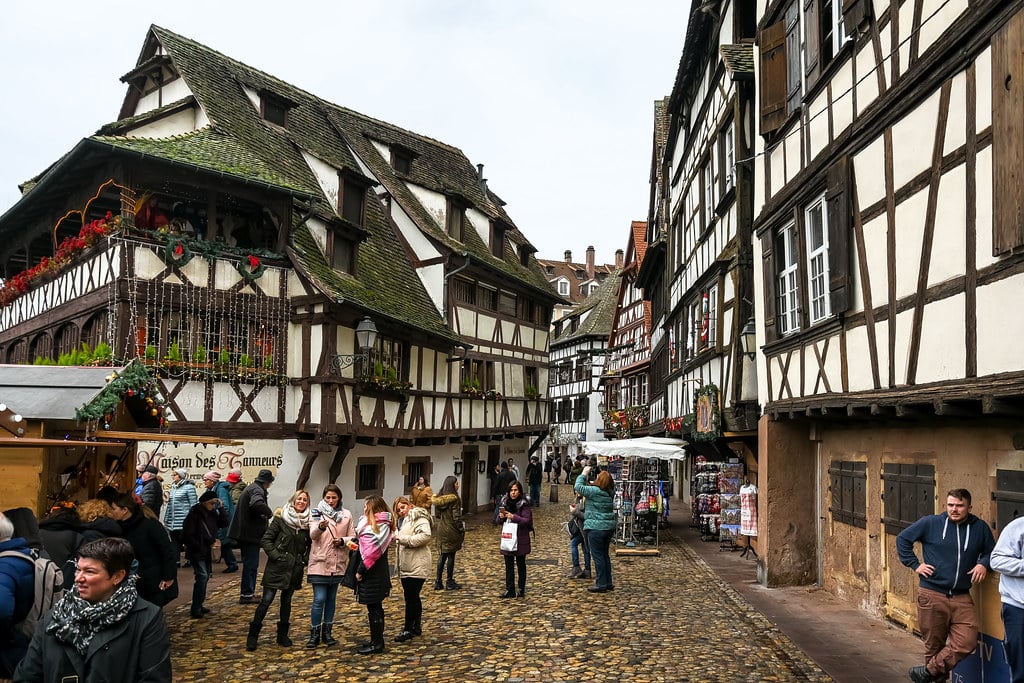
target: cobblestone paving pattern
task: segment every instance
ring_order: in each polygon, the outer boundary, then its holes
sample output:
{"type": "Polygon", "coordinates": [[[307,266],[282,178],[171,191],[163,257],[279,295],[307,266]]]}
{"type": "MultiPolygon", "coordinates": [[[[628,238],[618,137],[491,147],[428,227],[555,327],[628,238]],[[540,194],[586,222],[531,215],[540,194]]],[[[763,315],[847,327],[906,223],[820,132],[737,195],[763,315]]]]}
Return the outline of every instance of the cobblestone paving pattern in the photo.
{"type": "MultiPolygon", "coordinates": [[[[315,681],[418,682],[467,681],[579,683],[593,681],[666,682],[831,681],[827,674],[717,576],[670,528],[661,532],[660,556],[612,556],[614,592],[593,595],[585,589],[591,582],[566,578],[571,566],[567,536],[560,526],[568,514],[566,504],[543,503],[535,512],[536,537],[528,563],[526,598],[501,600],[505,567],[498,551],[499,533],[486,514],[469,518],[465,548],[456,555],[456,578],[463,590],[434,592],[431,581],[424,586],[423,636],[400,644],[392,641],[404,623],[401,584],[395,579],[391,598],[385,602],[387,646],[384,654],[363,656],[354,653],[355,645],[369,639],[366,612],[347,589],[340,588],[334,635],[341,642],[336,646],[306,650],[312,590],[308,584],[295,594],[290,649],[275,644],[277,604],[272,605],[255,652],[246,652],[243,641],[255,606],[238,604],[238,574],[212,592],[206,603],[213,612],[201,621],[188,618],[188,603],[167,609],[175,681],[315,681]]],[[[678,515],[672,521],[680,525],[686,520],[678,515]]],[[[559,486],[564,499],[569,487],[559,486]]]]}

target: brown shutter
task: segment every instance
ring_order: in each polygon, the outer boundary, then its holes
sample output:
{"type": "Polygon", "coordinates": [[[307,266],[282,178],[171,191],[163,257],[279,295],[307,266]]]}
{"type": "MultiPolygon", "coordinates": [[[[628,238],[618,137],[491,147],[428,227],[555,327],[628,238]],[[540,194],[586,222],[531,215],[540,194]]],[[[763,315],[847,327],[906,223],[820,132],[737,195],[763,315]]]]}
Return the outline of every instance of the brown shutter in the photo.
{"type": "Polygon", "coordinates": [[[769,231],[762,236],[762,272],[764,284],[764,324],[767,343],[778,339],[776,312],[776,301],[777,297],[776,286],[776,268],[773,239],[773,233],[769,231]]]}
{"type": "Polygon", "coordinates": [[[993,176],[993,256],[1010,253],[1024,246],[1024,12],[1017,12],[992,39],[992,107],[993,117],[992,136],[993,176]]]}
{"type": "Polygon", "coordinates": [[[801,48],[802,38],[800,28],[801,4],[795,0],[787,8],[785,13],[787,68],[786,80],[787,84],[787,112],[793,112],[800,108],[802,96],[803,70],[801,64],[801,48]]]}
{"type": "Polygon", "coordinates": [[[818,4],[820,0],[804,0],[804,55],[806,86],[808,90],[813,87],[820,75],[821,62],[820,57],[820,20],[818,4]]]}
{"type": "Polygon", "coordinates": [[[786,103],[787,99],[786,42],[785,22],[781,21],[767,27],[761,31],[759,36],[760,62],[761,134],[770,133],[780,128],[787,118],[786,103]]]}
{"type": "Polygon", "coordinates": [[[855,29],[864,22],[870,20],[872,16],[872,3],[868,0],[843,0],[842,7],[844,30],[849,35],[856,35],[855,29]]]}
{"type": "Polygon", "coordinates": [[[830,166],[827,172],[827,183],[826,198],[828,226],[828,252],[830,303],[832,315],[844,312],[849,308],[850,290],[850,234],[852,223],[851,217],[849,158],[844,156],[830,166]]]}

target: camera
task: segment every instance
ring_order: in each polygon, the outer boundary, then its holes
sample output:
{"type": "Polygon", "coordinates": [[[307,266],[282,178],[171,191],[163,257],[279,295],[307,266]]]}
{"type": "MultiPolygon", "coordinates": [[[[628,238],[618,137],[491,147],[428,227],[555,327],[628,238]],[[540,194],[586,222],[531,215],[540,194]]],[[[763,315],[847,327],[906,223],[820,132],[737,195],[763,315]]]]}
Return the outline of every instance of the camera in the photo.
{"type": "Polygon", "coordinates": [[[313,508],[311,511],[311,517],[315,519],[320,519],[322,515],[321,511],[317,508],[313,508]]]}

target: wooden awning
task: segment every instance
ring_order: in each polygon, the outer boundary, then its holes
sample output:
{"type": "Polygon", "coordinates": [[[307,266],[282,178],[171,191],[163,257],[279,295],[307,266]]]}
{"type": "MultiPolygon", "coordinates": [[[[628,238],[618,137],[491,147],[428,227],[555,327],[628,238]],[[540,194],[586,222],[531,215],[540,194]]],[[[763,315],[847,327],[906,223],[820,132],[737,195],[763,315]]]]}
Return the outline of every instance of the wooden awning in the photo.
{"type": "Polygon", "coordinates": [[[204,444],[208,445],[229,446],[240,446],[245,442],[212,436],[199,436],[176,434],[104,430],[96,433],[96,437],[102,436],[107,438],[120,439],[127,441],[147,441],[204,444]]]}
{"type": "Polygon", "coordinates": [[[90,441],[66,439],[36,438],[0,438],[0,449],[10,447],[70,447],[113,446],[124,447],[125,441],[90,441]]]}

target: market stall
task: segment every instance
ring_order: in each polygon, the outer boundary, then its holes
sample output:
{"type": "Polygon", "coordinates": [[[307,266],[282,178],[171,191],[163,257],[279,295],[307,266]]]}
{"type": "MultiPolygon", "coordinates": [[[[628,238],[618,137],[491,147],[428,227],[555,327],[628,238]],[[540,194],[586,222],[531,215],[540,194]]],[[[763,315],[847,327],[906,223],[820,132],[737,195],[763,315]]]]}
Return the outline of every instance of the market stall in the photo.
{"type": "Polygon", "coordinates": [[[651,437],[586,443],[586,452],[604,459],[604,465],[615,480],[616,490],[615,504],[617,515],[616,542],[620,544],[616,554],[657,554],[659,530],[668,515],[669,499],[672,488],[668,473],[668,462],[685,459],[684,442],[678,439],[651,437]]]}

